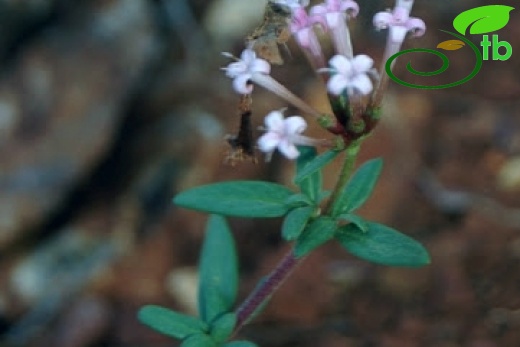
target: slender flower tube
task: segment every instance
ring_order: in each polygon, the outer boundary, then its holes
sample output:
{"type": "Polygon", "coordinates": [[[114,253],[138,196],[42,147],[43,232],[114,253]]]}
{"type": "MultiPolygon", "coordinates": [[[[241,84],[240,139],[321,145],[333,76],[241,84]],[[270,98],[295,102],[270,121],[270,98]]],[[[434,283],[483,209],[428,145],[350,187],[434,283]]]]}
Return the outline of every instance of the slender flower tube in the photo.
{"type": "Polygon", "coordinates": [[[342,55],[335,55],[329,62],[331,68],[322,70],[331,72],[332,75],[327,84],[327,88],[330,93],[334,95],[340,95],[346,90],[349,95],[367,95],[373,90],[372,82],[368,76],[369,74],[373,73],[373,61],[368,55],[358,55],[351,59],[348,58],[342,55]]]}
{"type": "Polygon", "coordinates": [[[303,7],[300,7],[292,9],[292,15],[290,25],[290,30],[299,46],[303,50],[311,64],[315,71],[316,70],[325,66],[325,59],[323,55],[322,49],[313,28],[315,24],[320,24],[324,27],[325,23],[319,18],[314,18],[309,16],[303,7]]]}
{"type": "Polygon", "coordinates": [[[281,110],[271,112],[266,116],[264,121],[267,132],[258,139],[258,145],[260,150],[266,153],[269,161],[276,148],[286,157],[292,160],[296,159],[300,154],[295,145],[306,145],[313,146],[318,145],[321,141],[301,135],[307,127],[307,124],[303,118],[299,116],[292,116],[285,118],[281,110]]]}
{"type": "MultiPolygon", "coordinates": [[[[381,77],[372,96],[371,107],[376,108],[380,105],[385,90],[388,83],[388,75],[384,73],[386,61],[400,50],[407,33],[412,32],[415,37],[422,36],[426,30],[426,26],[423,20],[414,17],[410,17],[409,15],[413,6],[414,0],[397,0],[393,12],[386,11],[377,13],[373,19],[374,26],[378,29],[382,29],[389,28],[389,32],[381,68],[381,77]]],[[[397,59],[392,62],[392,69],[397,59]]]]}
{"type": "Polygon", "coordinates": [[[331,32],[332,37],[337,54],[339,54],[349,58],[353,58],[353,50],[349,30],[347,24],[347,19],[351,17],[356,17],[359,11],[359,6],[355,1],[349,0],[327,0],[322,4],[313,6],[310,11],[310,16],[315,21],[323,21],[326,25],[326,29],[331,32]]]}
{"type": "Polygon", "coordinates": [[[270,71],[270,64],[265,60],[257,58],[255,52],[250,49],[246,49],[242,52],[240,60],[229,53],[222,53],[226,56],[237,60],[221,70],[226,71],[227,76],[233,79],[233,87],[236,92],[240,94],[251,94],[253,90],[253,86],[251,83],[257,75],[269,75],[270,71]]]}

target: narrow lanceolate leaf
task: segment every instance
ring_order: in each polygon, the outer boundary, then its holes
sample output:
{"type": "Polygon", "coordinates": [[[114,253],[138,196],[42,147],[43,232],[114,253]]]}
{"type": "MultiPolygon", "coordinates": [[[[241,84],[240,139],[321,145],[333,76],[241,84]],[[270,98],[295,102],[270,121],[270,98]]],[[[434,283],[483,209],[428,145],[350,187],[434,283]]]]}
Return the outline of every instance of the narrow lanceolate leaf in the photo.
{"type": "Polygon", "coordinates": [[[210,323],[218,316],[224,313],[231,311],[236,299],[238,284],[238,266],[234,240],[227,224],[224,218],[213,214],[208,221],[205,238],[200,259],[199,268],[200,275],[198,304],[200,317],[206,322],[210,323]]]}
{"type": "Polygon", "coordinates": [[[188,337],[184,340],[180,346],[181,347],[215,347],[219,346],[217,344],[210,336],[202,334],[196,334],[198,335],[193,335],[188,337]]]}
{"type": "MultiPolygon", "coordinates": [[[[320,192],[322,184],[322,175],[320,170],[318,170],[296,183],[299,187],[302,193],[309,197],[312,201],[316,201],[320,192]]],[[[316,158],[317,154],[315,147],[303,146],[299,146],[298,148],[300,155],[297,160],[297,171],[296,175],[298,176],[306,165],[314,159],[316,158]]]]}
{"type": "Polygon", "coordinates": [[[191,209],[228,216],[245,217],[278,217],[283,215],[288,211],[288,207],[285,202],[294,193],[284,186],[272,183],[259,181],[232,181],[200,186],[180,193],[174,199],[174,203],[180,206],[191,209]]]}
{"type": "Polygon", "coordinates": [[[322,216],[316,219],[309,224],[298,239],[297,239],[294,252],[296,257],[301,257],[333,238],[337,227],[336,221],[331,218],[322,216]]]}
{"type": "Polygon", "coordinates": [[[306,206],[293,209],[286,216],[282,225],[282,236],[285,240],[289,241],[294,240],[299,236],[305,227],[307,222],[314,212],[316,208],[312,206],[306,206]]]}
{"type": "Polygon", "coordinates": [[[368,232],[361,232],[355,225],[350,224],[340,228],[336,234],[336,238],[349,252],[358,257],[375,263],[393,266],[414,267],[418,267],[426,265],[430,263],[430,258],[428,253],[424,247],[417,241],[387,226],[376,223],[368,222],[368,232]]]}
{"type": "Polygon", "coordinates": [[[343,220],[351,222],[353,224],[359,228],[359,230],[363,231],[364,232],[368,231],[368,226],[369,228],[368,222],[361,217],[357,215],[353,214],[341,214],[338,218],[339,220],[343,220]]]}
{"type": "Polygon", "coordinates": [[[303,180],[319,170],[320,170],[326,165],[332,161],[340,152],[336,150],[329,150],[316,157],[312,160],[303,166],[301,170],[300,169],[295,178],[295,183],[300,184],[303,180]]]}
{"type": "Polygon", "coordinates": [[[226,347],[257,347],[257,345],[249,341],[233,341],[228,343],[227,343],[223,346],[226,347]]]}
{"type": "Polygon", "coordinates": [[[227,313],[218,318],[212,325],[210,335],[214,341],[220,343],[226,341],[231,335],[236,324],[236,314],[231,312],[232,313],[227,313]]]}
{"type": "Polygon", "coordinates": [[[138,318],[140,322],[165,335],[179,339],[183,339],[190,335],[195,334],[203,333],[209,330],[208,325],[202,321],[194,317],[185,315],[156,305],[148,305],[141,308],[138,313],[138,318]]]}
{"type": "Polygon", "coordinates": [[[340,195],[333,205],[332,215],[337,216],[343,213],[348,213],[355,210],[365,203],[370,196],[381,172],[382,166],[382,159],[379,158],[370,160],[361,165],[357,171],[353,175],[340,195]]]}

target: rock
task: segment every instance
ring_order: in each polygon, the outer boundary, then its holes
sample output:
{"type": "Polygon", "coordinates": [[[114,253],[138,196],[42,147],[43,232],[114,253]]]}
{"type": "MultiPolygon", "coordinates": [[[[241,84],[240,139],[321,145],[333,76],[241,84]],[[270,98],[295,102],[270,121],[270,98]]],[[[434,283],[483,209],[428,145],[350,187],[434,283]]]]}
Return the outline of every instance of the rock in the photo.
{"type": "Polygon", "coordinates": [[[0,79],[0,206],[0,251],[40,223],[59,206],[68,192],[86,176],[99,161],[111,143],[115,128],[120,119],[125,99],[155,53],[155,38],[152,29],[150,5],[145,0],[129,1],[110,0],[78,5],[78,10],[70,20],[55,25],[25,47],[10,71],[0,79]]]}

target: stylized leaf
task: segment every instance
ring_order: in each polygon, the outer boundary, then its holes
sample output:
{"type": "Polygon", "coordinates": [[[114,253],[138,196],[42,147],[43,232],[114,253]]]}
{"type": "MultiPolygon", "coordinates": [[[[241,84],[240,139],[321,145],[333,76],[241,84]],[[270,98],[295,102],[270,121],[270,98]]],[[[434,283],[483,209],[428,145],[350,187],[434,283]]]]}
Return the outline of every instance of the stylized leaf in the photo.
{"type": "Polygon", "coordinates": [[[228,216],[245,217],[278,217],[286,214],[289,208],[285,201],[294,193],[283,185],[260,181],[232,181],[230,182],[223,182],[196,187],[178,194],[174,199],[174,203],[180,206],[191,209],[228,216]]]}
{"type": "Polygon", "coordinates": [[[285,240],[289,241],[294,240],[299,237],[299,236],[304,229],[307,222],[312,215],[316,208],[312,206],[304,206],[306,207],[301,207],[291,210],[286,216],[282,225],[282,236],[285,240]]]}
{"type": "MultiPolygon", "coordinates": [[[[316,201],[320,192],[322,184],[322,175],[320,170],[318,170],[313,173],[309,175],[305,178],[301,180],[296,183],[299,187],[302,193],[309,197],[311,200],[316,201]]],[[[316,158],[317,152],[315,147],[305,146],[299,146],[298,149],[300,154],[297,160],[297,170],[296,176],[298,176],[305,166],[310,162],[316,158]]]]}
{"type": "Polygon", "coordinates": [[[365,203],[371,194],[373,190],[382,169],[383,160],[379,158],[367,161],[356,170],[339,197],[334,203],[333,208],[332,215],[337,216],[343,213],[347,213],[355,210],[365,203]]]}
{"type": "Polygon", "coordinates": [[[208,221],[206,229],[206,233],[199,264],[200,279],[199,284],[199,315],[205,322],[210,323],[218,316],[224,313],[231,311],[236,299],[238,284],[238,270],[237,257],[234,240],[227,224],[224,218],[216,215],[211,215],[208,221]]]}
{"type": "Polygon", "coordinates": [[[299,238],[297,239],[294,252],[296,257],[302,257],[334,237],[334,234],[337,228],[337,224],[334,219],[327,217],[319,217],[311,222],[305,229],[299,238]]]}
{"type": "Polygon", "coordinates": [[[349,252],[358,257],[375,263],[392,266],[413,267],[418,267],[426,265],[430,263],[430,257],[424,247],[417,241],[387,226],[372,222],[368,222],[368,232],[361,232],[356,225],[350,224],[339,228],[336,234],[336,238],[349,252]]]}
{"type": "Polygon", "coordinates": [[[141,308],[138,313],[138,318],[140,322],[165,335],[179,339],[183,339],[190,335],[202,333],[206,332],[209,328],[207,324],[194,317],[185,315],[160,306],[152,305],[146,305],[141,308]]]}
{"type": "Polygon", "coordinates": [[[446,50],[457,50],[465,46],[465,44],[463,41],[457,40],[447,40],[438,44],[436,48],[438,48],[446,50]]]}
{"type": "Polygon", "coordinates": [[[508,22],[510,18],[509,14],[513,7],[502,5],[486,5],[464,11],[455,18],[453,22],[453,25],[456,30],[464,36],[468,27],[470,27],[470,34],[486,34],[503,28],[508,22]]]}

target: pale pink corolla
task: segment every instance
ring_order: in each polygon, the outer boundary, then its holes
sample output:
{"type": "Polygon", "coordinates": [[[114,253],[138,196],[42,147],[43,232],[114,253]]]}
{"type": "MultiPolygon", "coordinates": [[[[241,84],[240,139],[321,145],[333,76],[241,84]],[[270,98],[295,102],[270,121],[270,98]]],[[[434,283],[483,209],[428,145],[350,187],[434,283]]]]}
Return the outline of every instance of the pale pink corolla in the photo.
{"type": "Polygon", "coordinates": [[[348,94],[355,94],[367,95],[372,91],[373,87],[372,82],[368,76],[369,74],[373,73],[373,61],[368,55],[358,55],[351,59],[341,55],[335,55],[329,62],[331,68],[326,70],[332,72],[332,75],[327,84],[328,91],[334,95],[340,95],[346,90],[348,94]]]}
{"type": "Polygon", "coordinates": [[[290,25],[290,30],[299,46],[310,53],[313,58],[322,57],[322,52],[321,47],[313,28],[315,24],[320,24],[324,25],[324,23],[309,16],[303,7],[293,9],[290,25]]]}
{"type": "Polygon", "coordinates": [[[282,111],[278,110],[279,111],[272,111],[266,116],[264,121],[266,129],[266,133],[258,139],[258,146],[261,151],[267,153],[267,160],[269,160],[273,153],[277,148],[286,158],[293,160],[299,156],[299,152],[295,145],[315,145],[315,140],[302,135],[301,135],[307,127],[307,124],[303,118],[299,116],[292,116],[284,118],[282,111]]]}
{"type": "Polygon", "coordinates": [[[394,8],[393,12],[387,11],[377,13],[373,19],[373,23],[376,29],[384,29],[389,28],[390,32],[389,39],[395,43],[401,43],[403,42],[407,32],[411,32],[416,37],[421,36],[426,32],[426,26],[424,21],[418,18],[409,16],[414,0],[398,0],[394,8]]]}
{"type": "Polygon", "coordinates": [[[356,17],[359,11],[359,6],[355,1],[349,0],[327,0],[322,4],[311,7],[310,14],[312,18],[322,17],[325,21],[326,25],[328,29],[334,29],[339,25],[346,20],[346,15],[353,17],[356,17]]]}
{"type": "MultiPolygon", "coordinates": [[[[234,58],[238,61],[231,63],[226,67],[221,69],[226,71],[227,76],[233,79],[233,87],[236,92],[240,94],[250,94],[253,90],[253,86],[251,82],[256,75],[268,75],[270,72],[270,64],[265,60],[256,57],[256,53],[250,49],[245,49],[242,53],[240,59],[234,58]]],[[[234,57],[229,53],[222,53],[228,57],[234,57]]]]}

